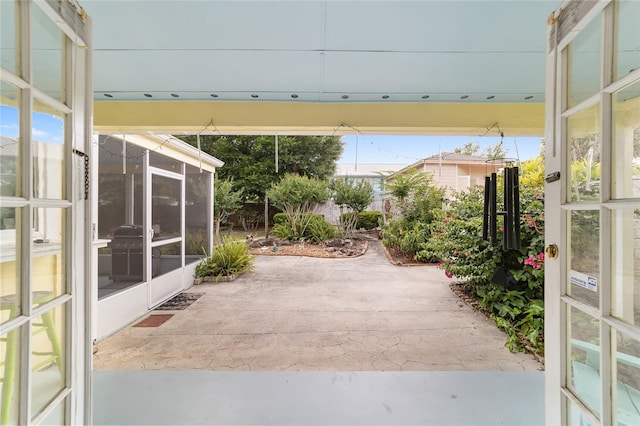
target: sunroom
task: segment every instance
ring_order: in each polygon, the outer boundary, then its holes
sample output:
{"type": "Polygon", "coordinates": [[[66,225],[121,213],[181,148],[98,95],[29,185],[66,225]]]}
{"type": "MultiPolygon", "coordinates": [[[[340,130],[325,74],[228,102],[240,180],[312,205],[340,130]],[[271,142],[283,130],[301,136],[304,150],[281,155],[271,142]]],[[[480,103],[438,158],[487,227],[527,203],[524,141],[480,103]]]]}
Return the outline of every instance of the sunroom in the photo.
{"type": "Polygon", "coordinates": [[[96,163],[93,186],[95,193],[92,228],[96,236],[92,248],[95,265],[94,286],[97,290],[97,312],[94,324],[94,335],[98,340],[114,332],[192,284],[197,261],[210,251],[212,242],[213,177],[216,167],[223,166],[221,161],[171,136],[100,134],[94,136],[92,157],[96,163]]]}

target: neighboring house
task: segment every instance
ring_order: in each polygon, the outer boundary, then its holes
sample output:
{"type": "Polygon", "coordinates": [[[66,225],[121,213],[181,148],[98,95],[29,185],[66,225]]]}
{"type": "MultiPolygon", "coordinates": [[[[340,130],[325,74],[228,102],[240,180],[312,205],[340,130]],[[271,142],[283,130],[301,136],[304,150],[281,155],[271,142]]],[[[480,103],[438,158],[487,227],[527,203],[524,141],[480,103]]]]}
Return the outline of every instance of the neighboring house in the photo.
{"type": "Polygon", "coordinates": [[[492,160],[485,157],[475,156],[455,153],[443,152],[418,161],[398,171],[388,178],[392,178],[397,175],[406,173],[411,170],[432,174],[434,183],[438,186],[447,188],[447,193],[450,194],[454,191],[461,191],[476,185],[484,185],[485,177],[505,166],[505,160],[492,160]]]}
{"type": "MultiPolygon", "coordinates": [[[[384,194],[383,185],[385,175],[396,172],[404,167],[404,164],[364,164],[346,163],[337,165],[334,178],[348,178],[356,181],[365,180],[369,182],[374,190],[374,202],[366,209],[372,211],[377,210],[382,211],[384,194]]],[[[318,209],[318,213],[323,215],[329,221],[336,224],[341,213],[339,207],[330,200],[318,209]]]]}

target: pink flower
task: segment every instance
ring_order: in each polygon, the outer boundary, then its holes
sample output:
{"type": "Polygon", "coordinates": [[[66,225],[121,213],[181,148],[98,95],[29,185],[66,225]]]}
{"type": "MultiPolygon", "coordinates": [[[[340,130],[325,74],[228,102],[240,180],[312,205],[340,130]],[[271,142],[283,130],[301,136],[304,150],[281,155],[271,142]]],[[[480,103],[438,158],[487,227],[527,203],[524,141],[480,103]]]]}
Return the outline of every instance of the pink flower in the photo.
{"type": "Polygon", "coordinates": [[[537,255],[538,259],[542,262],[544,262],[545,258],[544,252],[542,252],[537,255]]]}
{"type": "Polygon", "coordinates": [[[453,274],[452,274],[448,271],[445,270],[445,274],[447,277],[448,278],[453,278],[453,274]]]}
{"type": "Polygon", "coordinates": [[[532,255],[530,255],[529,258],[524,261],[525,266],[526,265],[533,266],[536,264],[536,260],[534,256],[532,255]]]}

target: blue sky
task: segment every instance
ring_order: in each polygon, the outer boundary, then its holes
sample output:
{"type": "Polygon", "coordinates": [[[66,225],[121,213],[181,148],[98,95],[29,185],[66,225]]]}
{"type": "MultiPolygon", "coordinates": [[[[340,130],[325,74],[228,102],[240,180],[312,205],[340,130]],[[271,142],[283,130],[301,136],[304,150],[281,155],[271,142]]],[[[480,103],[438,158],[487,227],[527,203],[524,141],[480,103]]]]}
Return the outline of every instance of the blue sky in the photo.
{"type": "MultiPolygon", "coordinates": [[[[37,141],[60,144],[64,141],[64,124],[61,118],[47,113],[33,112],[33,127],[32,131],[33,137],[37,141]]],[[[1,118],[0,131],[0,135],[13,138],[17,137],[18,133],[18,112],[17,108],[6,106],[0,106],[0,114],[1,118]]]]}
{"type": "MultiPolygon", "coordinates": [[[[443,152],[450,152],[456,147],[463,147],[468,141],[480,146],[480,152],[487,146],[500,143],[500,136],[485,136],[481,137],[465,136],[381,136],[359,135],[357,139],[357,162],[356,158],[356,135],[349,135],[341,137],[344,144],[344,152],[338,163],[342,164],[349,163],[370,164],[410,164],[423,158],[438,154],[440,145],[443,152]]],[[[522,161],[536,157],[539,153],[541,137],[515,137],[504,135],[503,146],[509,158],[518,158],[522,161]]]]}

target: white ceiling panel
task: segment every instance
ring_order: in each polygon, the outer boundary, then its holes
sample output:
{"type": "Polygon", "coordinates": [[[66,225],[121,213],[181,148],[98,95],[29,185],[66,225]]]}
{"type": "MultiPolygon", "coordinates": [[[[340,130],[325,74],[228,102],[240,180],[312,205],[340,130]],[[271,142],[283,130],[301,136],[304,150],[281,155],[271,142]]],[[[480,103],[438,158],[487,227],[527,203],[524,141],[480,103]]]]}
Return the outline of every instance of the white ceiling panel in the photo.
{"type": "Polygon", "coordinates": [[[331,50],[400,51],[423,52],[514,51],[545,51],[546,17],[553,9],[555,2],[542,0],[524,1],[449,1],[377,1],[372,2],[352,1],[335,1],[327,3],[327,32],[326,49],[331,50]]]}
{"type": "Polygon", "coordinates": [[[256,52],[228,51],[205,55],[196,51],[144,51],[114,52],[108,51],[96,56],[95,65],[94,89],[99,92],[108,92],[116,87],[121,91],[165,91],[169,92],[192,91],[257,91],[261,92],[282,91],[320,91],[320,52],[272,52],[264,51],[256,52]]]}
{"type": "Polygon", "coordinates": [[[481,93],[544,92],[544,55],[525,53],[436,53],[428,55],[413,53],[359,53],[331,52],[326,54],[324,80],[324,90],[330,92],[372,92],[382,93],[409,92],[440,93],[459,93],[466,95],[477,92],[481,93]],[[344,75],[343,69],[352,69],[352,74],[344,75]]]}
{"type": "Polygon", "coordinates": [[[324,28],[323,1],[275,1],[145,0],[124,1],[86,0],[81,3],[94,19],[94,44],[97,49],[143,49],[184,49],[207,50],[223,49],[276,50],[305,50],[320,49],[322,41],[322,32],[324,28]]]}

